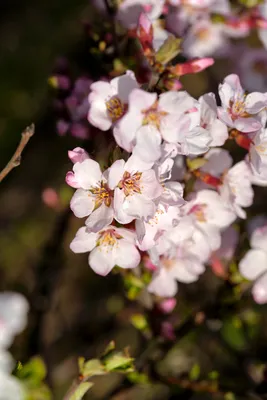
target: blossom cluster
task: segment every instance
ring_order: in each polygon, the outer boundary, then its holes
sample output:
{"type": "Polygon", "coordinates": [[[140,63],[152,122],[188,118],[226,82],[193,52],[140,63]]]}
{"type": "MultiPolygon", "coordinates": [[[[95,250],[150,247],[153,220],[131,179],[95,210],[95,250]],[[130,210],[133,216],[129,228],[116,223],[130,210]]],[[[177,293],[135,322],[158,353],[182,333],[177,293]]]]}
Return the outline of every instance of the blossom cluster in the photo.
{"type": "MultiPolygon", "coordinates": [[[[251,2],[244,0],[239,7],[227,0],[125,0],[117,2],[116,20],[129,30],[134,30],[137,26],[140,13],[145,12],[153,23],[155,32],[154,42],[157,48],[167,37],[170,33],[184,38],[183,50],[187,57],[223,56],[231,54],[233,44],[231,39],[238,39],[247,37],[253,30],[257,30],[259,38],[265,47],[267,47],[267,0],[251,2]]],[[[105,9],[103,0],[94,0],[94,3],[103,10],[105,9]]]]}
{"type": "Polygon", "coordinates": [[[233,230],[232,225],[237,218],[246,219],[245,208],[253,205],[253,185],[267,186],[266,120],[267,93],[247,93],[242,87],[238,76],[234,74],[227,76],[219,87],[220,103],[218,107],[214,93],[206,93],[197,100],[185,91],[169,91],[160,94],[146,91],[138,83],[132,70],[110,81],[99,81],[92,84],[89,96],[89,107],[88,120],[94,126],[104,131],[111,129],[116,143],[128,156],[117,160],[105,170],[83,149],[76,148],[68,153],[73,164],[73,170],[67,173],[66,182],[76,190],[71,201],[71,210],[79,218],[87,217],[84,227],[80,228],[70,247],[76,253],[89,252],[89,265],[98,274],[107,275],[114,266],[125,268],[135,268],[141,263],[154,271],[148,290],[161,297],[173,297],[178,289],[177,282],[190,283],[196,281],[205,270],[205,266],[219,257],[227,259],[233,250],[224,242],[233,230]],[[245,150],[245,157],[235,163],[228,150],[222,147],[228,140],[233,140],[245,150]]]}
{"type": "Polygon", "coordinates": [[[21,400],[25,398],[25,393],[18,379],[11,375],[12,370],[14,367],[12,358],[7,350],[11,345],[16,335],[20,333],[25,329],[28,310],[28,304],[25,298],[21,294],[10,292],[2,292],[0,295],[0,398],[6,400],[21,400]]]}

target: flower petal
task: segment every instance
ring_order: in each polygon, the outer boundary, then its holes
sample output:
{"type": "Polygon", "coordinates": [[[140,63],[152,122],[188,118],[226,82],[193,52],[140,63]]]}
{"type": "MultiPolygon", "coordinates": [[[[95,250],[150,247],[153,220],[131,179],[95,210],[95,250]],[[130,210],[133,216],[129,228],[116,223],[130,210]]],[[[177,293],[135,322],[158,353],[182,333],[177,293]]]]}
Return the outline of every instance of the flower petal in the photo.
{"type": "Polygon", "coordinates": [[[81,188],[84,189],[89,189],[93,186],[95,186],[100,182],[102,177],[102,173],[99,164],[95,161],[91,159],[87,159],[82,162],[78,162],[74,164],[73,169],[75,176],[76,181],[79,183],[81,188]]]}
{"type": "Polygon", "coordinates": [[[108,184],[111,190],[112,189],[113,190],[117,186],[119,182],[122,178],[124,173],[125,161],[123,160],[116,160],[111,166],[108,171],[108,184]]]}
{"type": "Polygon", "coordinates": [[[265,271],[267,271],[267,255],[264,251],[255,249],[250,249],[245,255],[242,259],[239,264],[239,268],[241,275],[250,280],[254,280],[259,276],[265,271]]]}
{"type": "Polygon", "coordinates": [[[148,291],[157,295],[157,296],[166,297],[172,297],[177,293],[178,289],[178,285],[175,279],[163,268],[161,270],[154,275],[151,282],[148,287],[148,291]]]}
{"type": "Polygon", "coordinates": [[[81,253],[90,252],[96,245],[97,240],[98,236],[96,233],[89,233],[86,228],[87,227],[81,227],[77,232],[75,237],[71,243],[70,245],[70,249],[75,253],[81,253]]]}
{"type": "Polygon", "coordinates": [[[148,163],[154,162],[160,158],[161,154],[161,149],[160,145],[162,140],[159,131],[152,125],[145,125],[138,130],[136,134],[136,144],[133,150],[133,154],[137,156],[142,160],[148,163]]]}
{"type": "Polygon", "coordinates": [[[136,218],[143,218],[146,220],[153,217],[155,213],[156,209],[156,207],[154,203],[140,194],[133,194],[135,195],[128,196],[125,200],[123,204],[123,209],[128,215],[133,217],[136,218]]]}
{"type": "Polygon", "coordinates": [[[106,276],[113,268],[115,266],[114,255],[114,247],[110,246],[105,246],[105,248],[102,247],[104,246],[97,246],[89,255],[89,264],[91,268],[92,268],[94,272],[102,276],[106,276]]]}
{"type": "Polygon", "coordinates": [[[87,219],[85,223],[88,229],[88,231],[97,233],[98,232],[107,226],[110,225],[113,219],[114,215],[113,207],[107,207],[103,202],[100,207],[99,207],[94,211],[92,213],[87,219]]]}
{"type": "Polygon", "coordinates": [[[94,197],[91,194],[91,193],[85,190],[81,189],[77,189],[72,198],[70,203],[70,207],[76,217],[81,218],[88,216],[93,211],[95,203],[94,197]]]}
{"type": "Polygon", "coordinates": [[[138,266],[140,262],[141,258],[140,254],[134,245],[126,240],[122,239],[120,239],[114,253],[115,259],[115,264],[122,268],[128,269],[129,268],[134,268],[138,266]]]}

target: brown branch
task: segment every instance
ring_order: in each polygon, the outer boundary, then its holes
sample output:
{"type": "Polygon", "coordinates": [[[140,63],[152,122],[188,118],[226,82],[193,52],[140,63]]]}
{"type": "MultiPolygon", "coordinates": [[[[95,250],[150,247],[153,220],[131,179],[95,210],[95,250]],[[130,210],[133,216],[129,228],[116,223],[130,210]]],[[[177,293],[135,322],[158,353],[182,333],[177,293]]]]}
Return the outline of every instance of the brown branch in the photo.
{"type": "Polygon", "coordinates": [[[12,169],[20,165],[22,153],[28,142],[33,135],[35,130],[35,128],[34,124],[32,124],[24,130],[21,135],[21,139],[19,144],[14,154],[10,160],[4,168],[0,173],[0,182],[10,173],[12,169]]]}

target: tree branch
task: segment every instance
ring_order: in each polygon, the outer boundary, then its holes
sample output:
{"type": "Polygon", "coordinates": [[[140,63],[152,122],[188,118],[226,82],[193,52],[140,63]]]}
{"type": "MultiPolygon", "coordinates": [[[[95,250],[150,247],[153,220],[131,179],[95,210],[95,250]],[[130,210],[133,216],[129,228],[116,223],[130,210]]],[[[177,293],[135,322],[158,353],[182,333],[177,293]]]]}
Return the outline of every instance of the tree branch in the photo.
{"type": "Polygon", "coordinates": [[[24,130],[21,135],[21,139],[19,144],[14,154],[8,163],[0,173],[0,182],[9,174],[12,169],[20,165],[22,153],[28,142],[33,135],[35,130],[35,128],[34,124],[32,124],[24,130]]]}

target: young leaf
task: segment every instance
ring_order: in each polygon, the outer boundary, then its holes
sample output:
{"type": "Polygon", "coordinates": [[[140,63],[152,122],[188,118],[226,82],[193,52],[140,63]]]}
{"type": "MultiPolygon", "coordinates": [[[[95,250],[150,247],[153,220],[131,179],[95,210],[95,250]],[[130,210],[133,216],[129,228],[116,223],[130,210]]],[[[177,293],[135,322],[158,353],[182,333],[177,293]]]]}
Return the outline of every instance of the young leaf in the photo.
{"type": "Polygon", "coordinates": [[[74,393],[71,395],[70,400],[81,400],[83,397],[87,392],[93,385],[93,383],[91,382],[82,382],[76,389],[74,393]]]}

